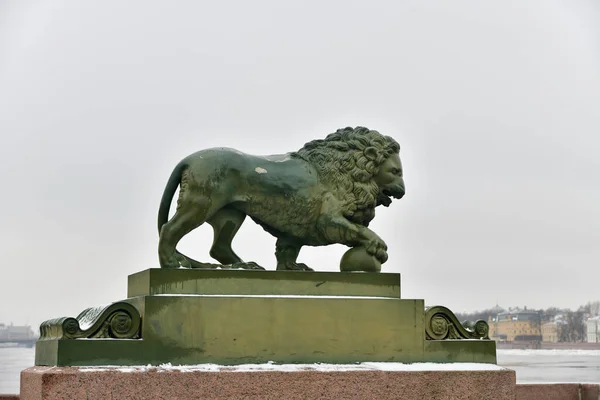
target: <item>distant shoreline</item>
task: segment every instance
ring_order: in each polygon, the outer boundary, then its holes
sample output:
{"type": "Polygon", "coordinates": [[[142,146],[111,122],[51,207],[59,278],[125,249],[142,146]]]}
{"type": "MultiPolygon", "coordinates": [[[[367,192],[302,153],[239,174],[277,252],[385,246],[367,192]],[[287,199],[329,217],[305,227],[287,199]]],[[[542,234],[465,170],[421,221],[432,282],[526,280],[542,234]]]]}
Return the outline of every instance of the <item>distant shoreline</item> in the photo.
{"type": "Polygon", "coordinates": [[[556,343],[548,342],[538,342],[517,341],[513,342],[497,342],[496,345],[497,349],[534,349],[557,350],[563,349],[566,350],[600,350],[600,343],[589,343],[585,342],[579,343],[574,343],[560,342],[556,343]]]}

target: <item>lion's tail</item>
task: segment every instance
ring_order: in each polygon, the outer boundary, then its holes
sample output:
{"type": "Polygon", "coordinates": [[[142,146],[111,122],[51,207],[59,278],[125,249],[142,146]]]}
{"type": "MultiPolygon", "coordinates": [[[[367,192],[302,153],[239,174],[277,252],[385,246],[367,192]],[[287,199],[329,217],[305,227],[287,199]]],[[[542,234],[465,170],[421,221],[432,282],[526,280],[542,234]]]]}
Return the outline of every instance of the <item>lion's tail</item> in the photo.
{"type": "MultiPolygon", "coordinates": [[[[187,166],[187,164],[181,161],[175,168],[171,174],[168,180],[161,199],[158,214],[158,229],[159,235],[164,224],[168,223],[168,218],[172,200],[177,189],[181,183],[183,172],[187,166]]],[[[180,261],[185,260],[187,265],[188,266],[194,268],[214,268],[213,264],[202,263],[182,254],[178,251],[175,252],[180,261]]]]}
{"type": "Polygon", "coordinates": [[[181,162],[175,167],[168,180],[162,196],[159,208],[158,215],[158,229],[159,235],[163,225],[168,222],[168,217],[172,200],[175,193],[181,181],[183,171],[187,166],[185,163],[181,162]]]}

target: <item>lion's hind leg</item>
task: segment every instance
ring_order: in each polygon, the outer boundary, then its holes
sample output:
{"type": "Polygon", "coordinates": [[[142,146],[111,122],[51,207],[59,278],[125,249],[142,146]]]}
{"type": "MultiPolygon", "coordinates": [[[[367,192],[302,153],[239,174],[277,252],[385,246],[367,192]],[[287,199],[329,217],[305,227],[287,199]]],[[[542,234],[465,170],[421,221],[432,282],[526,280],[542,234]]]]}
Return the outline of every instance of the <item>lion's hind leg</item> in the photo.
{"type": "Polygon", "coordinates": [[[226,206],[214,214],[207,222],[213,226],[214,234],[213,244],[210,251],[211,256],[222,264],[234,268],[250,269],[265,270],[254,262],[245,262],[232,250],[232,241],[246,217],[245,213],[230,206],[226,206]]]}
{"type": "Polygon", "coordinates": [[[162,268],[178,268],[180,265],[176,252],[176,247],[178,243],[185,235],[201,225],[205,222],[220,208],[219,205],[215,207],[215,200],[204,196],[200,196],[192,201],[189,199],[181,200],[174,216],[166,223],[162,227],[160,233],[158,249],[159,261],[162,268]]]}
{"type": "Polygon", "coordinates": [[[214,233],[214,238],[212,246],[210,250],[210,256],[219,262],[224,265],[238,263],[242,262],[241,258],[234,252],[231,246],[233,239],[246,218],[246,214],[236,209],[226,206],[215,213],[207,222],[213,227],[214,233]]]}

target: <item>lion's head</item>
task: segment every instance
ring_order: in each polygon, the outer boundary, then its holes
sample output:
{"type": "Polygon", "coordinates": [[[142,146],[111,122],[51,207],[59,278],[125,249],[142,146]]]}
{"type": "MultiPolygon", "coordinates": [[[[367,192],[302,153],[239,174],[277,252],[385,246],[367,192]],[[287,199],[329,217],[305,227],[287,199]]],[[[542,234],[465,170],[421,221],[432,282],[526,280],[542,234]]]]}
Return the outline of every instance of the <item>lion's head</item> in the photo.
{"type": "Polygon", "coordinates": [[[301,158],[310,163],[317,171],[321,180],[332,186],[338,197],[342,202],[345,216],[354,219],[360,214],[360,218],[368,222],[374,214],[374,208],[381,204],[388,206],[391,201],[390,197],[401,198],[404,194],[404,184],[402,176],[402,168],[399,156],[400,146],[392,137],[382,135],[378,132],[364,127],[347,127],[329,135],[324,139],[315,140],[307,143],[291,156],[301,158]]]}

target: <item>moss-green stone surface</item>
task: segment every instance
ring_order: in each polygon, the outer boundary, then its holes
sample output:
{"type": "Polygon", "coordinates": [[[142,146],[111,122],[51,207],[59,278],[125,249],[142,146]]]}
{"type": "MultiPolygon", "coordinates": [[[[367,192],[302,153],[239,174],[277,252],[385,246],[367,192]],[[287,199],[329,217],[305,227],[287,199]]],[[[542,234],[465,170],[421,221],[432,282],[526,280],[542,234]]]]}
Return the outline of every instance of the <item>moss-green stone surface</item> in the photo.
{"type": "Polygon", "coordinates": [[[128,297],[161,294],[194,294],[217,295],[309,295],[332,296],[368,296],[400,298],[400,274],[394,273],[383,273],[377,274],[325,272],[281,271],[214,270],[174,269],[166,269],[157,268],[145,270],[129,276],[128,281],[128,297]]]}
{"type": "Polygon", "coordinates": [[[189,365],[205,363],[231,364],[276,362],[283,363],[342,363],[387,361],[398,362],[496,362],[495,343],[489,340],[426,340],[424,321],[425,312],[423,300],[400,299],[400,274],[388,274],[219,270],[151,269],[129,276],[128,301],[141,315],[140,339],[69,339],[47,338],[36,343],[36,365],[80,366],[91,365],[140,365],[168,363],[175,365],[189,365]]]}

